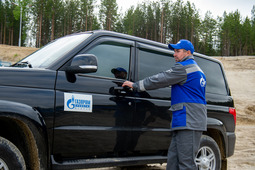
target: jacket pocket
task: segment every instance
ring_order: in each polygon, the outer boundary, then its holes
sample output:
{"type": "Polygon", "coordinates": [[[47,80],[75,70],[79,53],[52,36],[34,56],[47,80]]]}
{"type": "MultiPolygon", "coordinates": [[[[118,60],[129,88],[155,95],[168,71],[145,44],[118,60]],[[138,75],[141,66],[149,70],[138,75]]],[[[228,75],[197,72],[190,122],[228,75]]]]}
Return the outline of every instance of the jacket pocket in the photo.
{"type": "Polygon", "coordinates": [[[180,104],[176,104],[172,106],[171,106],[170,110],[171,110],[173,114],[171,115],[173,115],[172,118],[172,128],[181,127],[185,127],[186,125],[186,108],[181,102],[180,104]]]}

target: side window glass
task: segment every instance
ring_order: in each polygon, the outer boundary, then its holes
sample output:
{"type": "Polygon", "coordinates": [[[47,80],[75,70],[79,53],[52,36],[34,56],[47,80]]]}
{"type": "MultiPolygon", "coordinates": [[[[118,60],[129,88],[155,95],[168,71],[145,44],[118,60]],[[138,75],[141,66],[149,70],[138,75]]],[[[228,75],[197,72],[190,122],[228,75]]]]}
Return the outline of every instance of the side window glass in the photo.
{"type": "Polygon", "coordinates": [[[139,51],[138,64],[138,68],[139,70],[138,75],[140,80],[145,78],[149,76],[151,76],[163,71],[168,70],[175,64],[173,56],[169,54],[165,53],[161,53],[153,51],[140,49],[139,51]]]}
{"type": "Polygon", "coordinates": [[[88,54],[94,54],[98,59],[98,69],[96,73],[90,73],[90,75],[100,76],[101,77],[116,78],[127,79],[128,74],[129,70],[130,52],[130,46],[126,45],[120,45],[115,43],[107,42],[108,43],[103,43],[98,45],[86,52],[88,54]]]}
{"type": "Polygon", "coordinates": [[[194,56],[195,60],[203,71],[206,77],[207,84],[206,87],[206,92],[211,93],[218,94],[227,95],[227,91],[225,81],[222,70],[219,64],[215,62],[194,56]]]}

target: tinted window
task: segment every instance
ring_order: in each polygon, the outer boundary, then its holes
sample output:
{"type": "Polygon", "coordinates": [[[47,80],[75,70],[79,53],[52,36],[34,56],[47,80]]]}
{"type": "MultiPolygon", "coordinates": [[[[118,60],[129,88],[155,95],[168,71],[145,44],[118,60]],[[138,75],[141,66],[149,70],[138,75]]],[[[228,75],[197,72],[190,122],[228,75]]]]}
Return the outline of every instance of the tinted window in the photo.
{"type": "Polygon", "coordinates": [[[140,80],[145,78],[146,77],[151,76],[163,71],[170,69],[175,63],[173,56],[169,54],[165,53],[160,53],[152,51],[140,50],[139,53],[138,63],[139,71],[138,75],[140,80]]]}
{"type": "Polygon", "coordinates": [[[225,81],[222,70],[219,63],[218,63],[208,60],[201,58],[195,56],[195,59],[198,64],[205,74],[207,82],[206,91],[206,92],[211,93],[213,93],[227,95],[227,91],[225,81]]]}
{"type": "Polygon", "coordinates": [[[91,73],[91,75],[101,76],[106,77],[115,78],[114,74],[110,71],[114,68],[116,68],[120,67],[126,70],[128,74],[129,70],[129,66],[130,50],[130,46],[126,45],[121,45],[114,43],[109,42],[107,43],[100,44],[90,50],[85,53],[90,54],[94,54],[98,59],[98,69],[96,73],[91,73]]]}

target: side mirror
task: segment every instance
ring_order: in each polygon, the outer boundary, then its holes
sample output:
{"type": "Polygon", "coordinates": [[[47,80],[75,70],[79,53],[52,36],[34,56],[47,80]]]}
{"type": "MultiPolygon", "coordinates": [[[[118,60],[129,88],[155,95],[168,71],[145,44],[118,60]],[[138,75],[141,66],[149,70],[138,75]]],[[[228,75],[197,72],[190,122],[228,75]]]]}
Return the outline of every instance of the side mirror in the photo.
{"type": "Polygon", "coordinates": [[[66,72],[75,74],[76,73],[92,73],[97,71],[97,57],[95,55],[91,54],[79,54],[81,55],[76,55],[72,60],[71,65],[66,68],[66,72]]]}

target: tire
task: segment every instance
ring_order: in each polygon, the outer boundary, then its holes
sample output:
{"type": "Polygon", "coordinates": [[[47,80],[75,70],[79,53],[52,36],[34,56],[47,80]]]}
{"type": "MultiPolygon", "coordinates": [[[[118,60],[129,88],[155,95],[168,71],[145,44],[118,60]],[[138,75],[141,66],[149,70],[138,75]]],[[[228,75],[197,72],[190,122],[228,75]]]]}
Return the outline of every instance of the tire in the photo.
{"type": "Polygon", "coordinates": [[[200,142],[200,146],[197,154],[196,155],[195,162],[199,170],[209,170],[207,169],[214,170],[220,170],[221,168],[221,156],[219,148],[216,142],[212,138],[208,136],[202,135],[200,142]]]}
{"type": "Polygon", "coordinates": [[[0,170],[25,170],[26,168],[25,162],[23,157],[21,153],[17,147],[12,143],[8,140],[4,138],[0,137],[0,170]]]}

